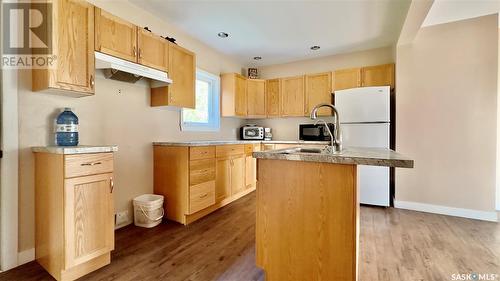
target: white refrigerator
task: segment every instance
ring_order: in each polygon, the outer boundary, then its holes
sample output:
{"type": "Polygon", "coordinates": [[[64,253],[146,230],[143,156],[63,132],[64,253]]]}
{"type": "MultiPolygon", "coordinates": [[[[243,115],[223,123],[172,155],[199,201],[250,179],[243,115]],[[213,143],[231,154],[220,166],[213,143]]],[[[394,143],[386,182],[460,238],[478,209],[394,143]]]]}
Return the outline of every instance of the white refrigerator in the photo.
{"type": "MultiPolygon", "coordinates": [[[[351,146],[358,147],[370,147],[389,148],[390,144],[390,86],[384,86],[382,87],[366,87],[335,91],[335,106],[339,113],[340,120],[343,139],[343,147],[347,148],[351,146]]],[[[365,204],[383,206],[390,206],[390,175],[388,167],[365,166],[359,164],[358,169],[358,173],[360,196],[360,203],[365,204]]]]}

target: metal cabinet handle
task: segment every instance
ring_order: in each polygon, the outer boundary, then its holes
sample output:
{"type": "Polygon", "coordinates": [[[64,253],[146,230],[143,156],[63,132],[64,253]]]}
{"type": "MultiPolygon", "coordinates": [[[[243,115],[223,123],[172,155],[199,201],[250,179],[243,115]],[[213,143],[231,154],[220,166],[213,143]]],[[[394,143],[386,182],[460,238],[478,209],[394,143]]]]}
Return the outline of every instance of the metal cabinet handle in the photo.
{"type": "Polygon", "coordinates": [[[204,194],[199,196],[200,200],[202,198],[204,198],[208,196],[208,193],[206,193],[204,194]]]}
{"type": "Polygon", "coordinates": [[[142,58],[142,51],[140,47],[138,50],[139,56],[139,58],[142,58]]]}
{"type": "Polygon", "coordinates": [[[137,55],[137,53],[136,46],[133,46],[133,54],[135,58],[137,55]]]}
{"type": "Polygon", "coordinates": [[[93,75],[90,75],[90,85],[93,87],[95,83],[93,75]]]}
{"type": "Polygon", "coordinates": [[[112,177],[110,177],[110,193],[113,193],[114,189],[114,181],[112,177]]]}
{"type": "Polygon", "coordinates": [[[91,162],[87,163],[82,163],[81,166],[93,166],[102,164],[102,162],[91,162]]]}

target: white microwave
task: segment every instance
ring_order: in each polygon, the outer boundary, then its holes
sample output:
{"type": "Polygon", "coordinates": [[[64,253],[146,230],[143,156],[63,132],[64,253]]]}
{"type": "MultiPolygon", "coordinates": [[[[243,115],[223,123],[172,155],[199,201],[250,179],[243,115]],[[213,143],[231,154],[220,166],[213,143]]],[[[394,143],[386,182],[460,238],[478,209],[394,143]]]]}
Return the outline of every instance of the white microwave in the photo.
{"type": "Polygon", "coordinates": [[[264,138],[264,127],[257,126],[253,125],[247,125],[245,126],[240,128],[240,139],[245,140],[263,140],[264,138]]]}

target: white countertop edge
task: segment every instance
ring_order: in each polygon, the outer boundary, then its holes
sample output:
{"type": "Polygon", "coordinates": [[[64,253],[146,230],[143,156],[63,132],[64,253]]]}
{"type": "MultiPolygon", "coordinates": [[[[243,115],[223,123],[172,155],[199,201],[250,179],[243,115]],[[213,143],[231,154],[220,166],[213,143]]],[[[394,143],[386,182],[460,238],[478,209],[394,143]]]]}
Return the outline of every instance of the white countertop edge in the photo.
{"type": "Polygon", "coordinates": [[[84,145],[80,145],[78,146],[52,146],[36,147],[32,147],[32,152],[42,153],[65,154],[63,155],[72,154],[100,153],[113,152],[118,151],[118,145],[102,145],[98,146],[84,145]]]}
{"type": "Polygon", "coordinates": [[[238,144],[294,144],[325,145],[329,143],[329,141],[313,141],[291,140],[273,140],[269,141],[261,140],[200,140],[198,141],[175,141],[157,142],[153,142],[153,146],[208,146],[215,145],[238,144]]]}

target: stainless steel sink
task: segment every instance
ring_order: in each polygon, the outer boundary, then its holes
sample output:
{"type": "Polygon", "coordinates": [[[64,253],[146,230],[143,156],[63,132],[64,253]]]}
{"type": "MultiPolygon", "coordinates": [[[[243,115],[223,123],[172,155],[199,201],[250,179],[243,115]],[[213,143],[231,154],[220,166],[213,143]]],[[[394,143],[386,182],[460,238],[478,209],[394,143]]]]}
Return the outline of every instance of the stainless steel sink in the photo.
{"type": "Polygon", "coordinates": [[[283,154],[306,153],[312,153],[317,154],[322,153],[323,150],[319,148],[309,148],[301,147],[297,147],[295,148],[284,149],[282,150],[276,151],[276,153],[283,154]]]}

